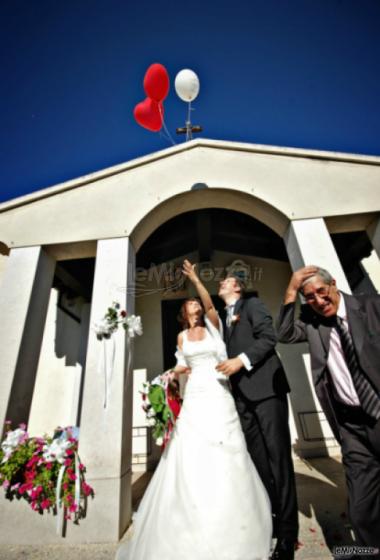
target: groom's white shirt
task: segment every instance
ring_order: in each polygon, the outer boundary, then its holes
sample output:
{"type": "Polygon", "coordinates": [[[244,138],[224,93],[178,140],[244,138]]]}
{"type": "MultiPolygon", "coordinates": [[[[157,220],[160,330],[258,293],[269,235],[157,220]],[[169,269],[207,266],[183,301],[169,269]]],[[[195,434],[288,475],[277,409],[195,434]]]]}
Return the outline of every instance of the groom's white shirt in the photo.
{"type": "MultiPolygon", "coordinates": [[[[230,327],[232,323],[232,319],[234,314],[234,309],[235,305],[240,298],[238,298],[233,302],[226,306],[226,310],[227,314],[226,323],[228,327],[230,327]]],[[[241,353],[236,357],[240,358],[246,370],[250,371],[253,367],[248,357],[245,353],[241,353]]]]}

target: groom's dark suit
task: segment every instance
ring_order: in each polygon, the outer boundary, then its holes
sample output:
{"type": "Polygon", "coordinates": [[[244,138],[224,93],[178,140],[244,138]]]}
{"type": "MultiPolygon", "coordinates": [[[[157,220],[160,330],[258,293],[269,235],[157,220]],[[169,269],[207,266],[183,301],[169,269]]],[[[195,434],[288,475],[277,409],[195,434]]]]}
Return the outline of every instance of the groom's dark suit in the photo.
{"type": "Polygon", "coordinates": [[[287,393],[290,389],[281,363],[275,351],[276,340],[271,317],[261,300],[255,297],[247,299],[239,299],[235,304],[233,312],[235,320],[225,330],[225,339],[229,358],[234,358],[244,352],[254,367],[249,371],[244,368],[230,376],[233,393],[250,454],[271,498],[273,510],[276,514],[274,525],[275,532],[279,539],[285,539],[291,542],[297,542],[298,527],[297,504],[288,420],[287,393]]]}
{"type": "MultiPolygon", "coordinates": [[[[316,393],[336,438],[341,444],[349,496],[349,504],[350,516],[359,544],[379,546],[380,542],[380,420],[376,421],[367,415],[361,407],[349,406],[340,403],[333,388],[333,381],[327,366],[329,351],[331,331],[334,319],[325,318],[314,312],[309,305],[302,305],[300,319],[295,320],[295,303],[290,303],[281,307],[277,325],[279,341],[286,343],[309,342],[313,377],[316,393]]],[[[344,298],[348,323],[360,368],[380,395],[380,296],[353,296],[341,294],[344,298]]]]}

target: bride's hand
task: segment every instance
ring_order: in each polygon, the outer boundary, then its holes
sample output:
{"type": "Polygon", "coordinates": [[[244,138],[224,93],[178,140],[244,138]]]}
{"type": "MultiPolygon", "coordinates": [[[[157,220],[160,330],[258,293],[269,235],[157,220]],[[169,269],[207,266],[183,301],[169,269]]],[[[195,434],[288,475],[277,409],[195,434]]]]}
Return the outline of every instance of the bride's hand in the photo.
{"type": "Polygon", "coordinates": [[[199,279],[197,274],[195,271],[196,265],[191,263],[189,260],[185,259],[183,263],[183,266],[182,271],[185,276],[189,278],[189,279],[192,283],[196,283],[199,279]]]}

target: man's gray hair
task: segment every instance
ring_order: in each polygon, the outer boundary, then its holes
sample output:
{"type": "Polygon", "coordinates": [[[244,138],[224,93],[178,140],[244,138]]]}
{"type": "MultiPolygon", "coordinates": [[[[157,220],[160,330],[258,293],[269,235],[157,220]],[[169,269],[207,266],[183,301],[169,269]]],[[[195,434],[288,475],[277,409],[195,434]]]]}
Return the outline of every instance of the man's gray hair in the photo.
{"type": "Polygon", "coordinates": [[[318,267],[317,266],[317,271],[311,276],[305,280],[304,281],[301,286],[301,291],[302,291],[305,285],[311,281],[317,276],[322,279],[323,282],[330,285],[334,279],[333,278],[331,274],[325,269],[318,267]]]}

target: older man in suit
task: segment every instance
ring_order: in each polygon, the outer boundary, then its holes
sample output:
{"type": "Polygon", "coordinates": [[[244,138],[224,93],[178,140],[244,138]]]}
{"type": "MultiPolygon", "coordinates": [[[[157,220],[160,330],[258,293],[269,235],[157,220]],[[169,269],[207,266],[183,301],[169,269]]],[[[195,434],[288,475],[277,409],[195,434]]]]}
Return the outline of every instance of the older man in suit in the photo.
{"type": "Polygon", "coordinates": [[[308,266],[294,272],[288,286],[278,320],[277,327],[279,341],[286,343],[309,342],[314,384],[319,400],[336,438],[340,443],[348,490],[350,519],[359,545],[379,546],[380,542],[380,295],[352,296],[339,291],[333,278],[329,272],[319,267],[308,266]],[[298,292],[302,294],[306,302],[301,308],[300,318],[295,319],[295,304],[298,292]]]}
{"type": "Polygon", "coordinates": [[[219,364],[217,369],[230,378],[233,394],[247,443],[248,450],[270,496],[275,517],[274,522],[274,534],[278,539],[272,558],[276,560],[293,560],[298,533],[298,514],[294,472],[291,454],[291,446],[288,422],[288,409],[287,394],[290,390],[284,370],[275,350],[275,346],[277,341],[271,316],[262,301],[257,297],[243,298],[244,283],[237,275],[229,275],[220,283],[219,296],[225,301],[227,314],[226,321],[225,338],[229,359],[219,364]]]}

